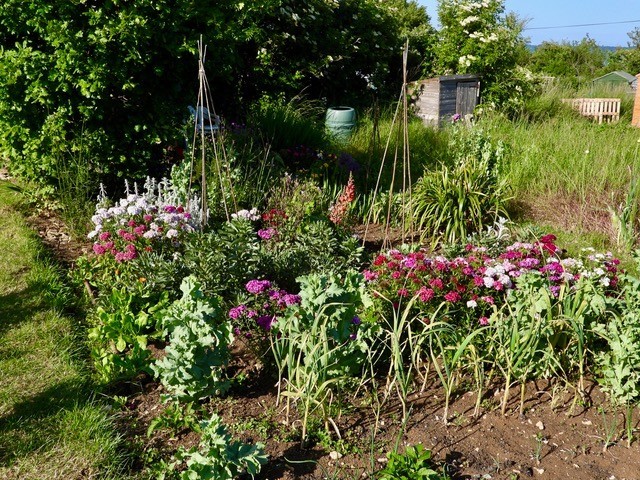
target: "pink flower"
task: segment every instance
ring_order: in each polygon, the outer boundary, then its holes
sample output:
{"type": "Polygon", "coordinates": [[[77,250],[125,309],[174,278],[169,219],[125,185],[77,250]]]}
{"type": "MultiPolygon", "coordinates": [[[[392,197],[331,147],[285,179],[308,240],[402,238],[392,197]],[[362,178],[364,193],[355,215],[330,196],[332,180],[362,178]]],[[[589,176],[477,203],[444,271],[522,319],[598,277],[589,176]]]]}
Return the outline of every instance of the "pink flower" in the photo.
{"type": "Polygon", "coordinates": [[[444,299],[449,302],[453,303],[458,302],[461,298],[460,294],[458,292],[454,291],[450,291],[444,295],[444,299]]]}
{"type": "Polygon", "coordinates": [[[409,295],[409,293],[407,289],[405,288],[401,288],[397,291],[397,295],[400,297],[405,297],[409,295]]]}
{"type": "Polygon", "coordinates": [[[363,273],[364,277],[366,281],[372,281],[378,278],[378,273],[370,271],[371,270],[365,270],[363,273]]]}
{"type": "Polygon", "coordinates": [[[433,288],[440,289],[442,289],[444,285],[442,280],[439,278],[434,278],[429,281],[429,285],[433,288]]]}
{"type": "Polygon", "coordinates": [[[483,316],[479,318],[479,323],[481,326],[485,326],[489,324],[489,319],[487,317],[483,316]]]}
{"type": "Polygon", "coordinates": [[[262,229],[257,232],[258,236],[263,240],[268,240],[272,238],[276,235],[277,235],[277,231],[273,228],[269,228],[267,229],[262,229]]]}
{"type": "Polygon", "coordinates": [[[99,237],[98,237],[100,241],[106,241],[110,239],[111,237],[111,236],[110,232],[104,232],[100,233],[99,237]]]}
{"type": "Polygon", "coordinates": [[[229,312],[229,317],[233,319],[237,319],[241,317],[243,313],[246,309],[245,305],[241,304],[236,307],[232,308],[229,312]]]}
{"type": "Polygon", "coordinates": [[[95,254],[99,255],[103,255],[107,251],[105,247],[103,245],[99,244],[94,244],[93,246],[93,250],[95,254]]]}
{"type": "Polygon", "coordinates": [[[418,294],[421,301],[426,302],[430,301],[434,296],[435,294],[433,290],[425,287],[426,286],[424,286],[419,289],[418,294]]]}

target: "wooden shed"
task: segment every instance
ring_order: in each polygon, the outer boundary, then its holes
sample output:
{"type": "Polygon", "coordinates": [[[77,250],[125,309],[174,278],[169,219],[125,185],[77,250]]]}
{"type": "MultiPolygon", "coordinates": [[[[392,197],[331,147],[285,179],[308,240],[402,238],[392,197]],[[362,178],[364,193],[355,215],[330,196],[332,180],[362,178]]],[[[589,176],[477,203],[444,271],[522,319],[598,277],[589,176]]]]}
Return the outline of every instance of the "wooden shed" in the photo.
{"type": "Polygon", "coordinates": [[[415,84],[414,96],[416,96],[416,114],[424,120],[425,124],[436,125],[451,121],[456,114],[464,117],[472,114],[479,101],[480,93],[480,78],[476,75],[452,75],[432,78],[419,81],[415,84]]]}
{"type": "Polygon", "coordinates": [[[620,86],[628,86],[632,89],[635,90],[637,86],[637,79],[632,75],[624,71],[613,71],[595,79],[591,82],[595,85],[620,86]]]}

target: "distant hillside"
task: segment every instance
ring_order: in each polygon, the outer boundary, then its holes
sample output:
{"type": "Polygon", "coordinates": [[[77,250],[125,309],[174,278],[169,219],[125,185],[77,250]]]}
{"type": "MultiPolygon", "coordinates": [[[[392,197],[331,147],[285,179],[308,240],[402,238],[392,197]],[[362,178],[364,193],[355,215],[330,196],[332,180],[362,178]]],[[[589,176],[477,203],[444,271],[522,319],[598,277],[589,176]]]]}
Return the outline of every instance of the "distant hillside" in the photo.
{"type": "MultiPolygon", "coordinates": [[[[601,49],[606,52],[609,52],[617,50],[619,48],[627,48],[627,47],[607,46],[600,46],[600,50],[601,49]]],[[[527,48],[532,52],[536,50],[536,48],[540,45],[537,45],[527,44],[527,48]]]]}

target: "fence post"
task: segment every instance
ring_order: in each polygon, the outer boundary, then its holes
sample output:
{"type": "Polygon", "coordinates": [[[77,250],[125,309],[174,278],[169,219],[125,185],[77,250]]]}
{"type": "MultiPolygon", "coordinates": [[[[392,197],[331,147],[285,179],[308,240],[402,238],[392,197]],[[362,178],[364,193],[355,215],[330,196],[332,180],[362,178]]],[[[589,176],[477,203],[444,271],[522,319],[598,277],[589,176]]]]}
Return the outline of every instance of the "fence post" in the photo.
{"type": "MultiPolygon", "coordinates": [[[[637,86],[636,91],[632,119],[632,125],[640,128],[640,88],[637,86]]],[[[640,84],[640,74],[636,75],[638,81],[637,85],[639,84],[640,84]]]]}

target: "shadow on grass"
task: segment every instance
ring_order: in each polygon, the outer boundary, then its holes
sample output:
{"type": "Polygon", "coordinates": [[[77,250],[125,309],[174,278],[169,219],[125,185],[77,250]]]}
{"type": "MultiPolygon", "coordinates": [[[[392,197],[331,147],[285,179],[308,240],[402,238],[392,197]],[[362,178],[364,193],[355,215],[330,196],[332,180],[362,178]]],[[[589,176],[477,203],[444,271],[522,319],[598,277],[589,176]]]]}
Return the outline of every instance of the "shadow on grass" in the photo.
{"type": "Polygon", "coordinates": [[[46,291],[39,283],[28,286],[21,290],[0,296],[0,336],[13,327],[24,321],[49,308],[42,292],[46,291]]]}
{"type": "Polygon", "coordinates": [[[49,447],[56,439],[58,427],[55,417],[63,411],[68,411],[81,406],[90,401],[89,385],[77,377],[57,383],[33,396],[15,404],[8,413],[0,418],[0,466],[6,466],[15,458],[33,453],[40,449],[49,447]],[[27,432],[39,432],[35,434],[27,432]]]}

